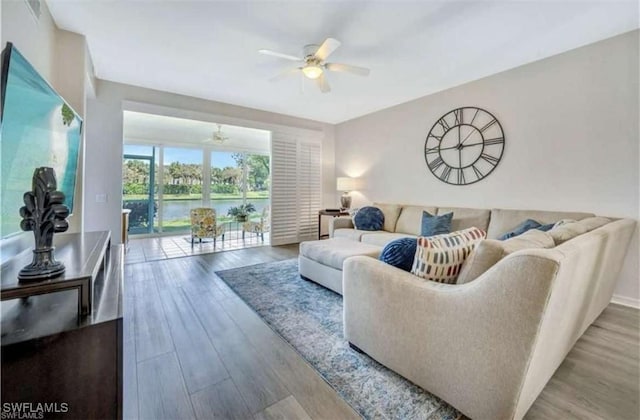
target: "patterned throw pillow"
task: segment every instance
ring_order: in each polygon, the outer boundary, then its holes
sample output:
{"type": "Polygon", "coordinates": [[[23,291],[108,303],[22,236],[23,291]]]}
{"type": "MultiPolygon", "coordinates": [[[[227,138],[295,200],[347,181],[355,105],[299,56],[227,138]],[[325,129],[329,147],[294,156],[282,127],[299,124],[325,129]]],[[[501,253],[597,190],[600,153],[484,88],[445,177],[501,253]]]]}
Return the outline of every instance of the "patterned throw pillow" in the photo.
{"type": "Polygon", "coordinates": [[[366,206],[359,209],[355,216],[353,218],[354,225],[358,230],[373,231],[382,230],[384,223],[384,215],[382,211],[378,208],[370,206],[366,206]]]}
{"type": "Polygon", "coordinates": [[[388,264],[408,272],[411,270],[416,252],[417,242],[416,238],[407,237],[395,240],[387,244],[380,255],[379,259],[388,264]]]}
{"type": "Polygon", "coordinates": [[[465,260],[472,252],[476,244],[486,238],[486,232],[474,227],[448,234],[429,237],[419,237],[417,240],[417,248],[412,268],[411,273],[419,277],[437,282],[453,284],[456,282],[458,275],[465,260]]]}
{"type": "Polygon", "coordinates": [[[451,232],[451,227],[453,215],[453,212],[447,213],[443,215],[432,215],[426,211],[423,211],[421,226],[421,236],[432,236],[436,235],[447,234],[451,232]]]}

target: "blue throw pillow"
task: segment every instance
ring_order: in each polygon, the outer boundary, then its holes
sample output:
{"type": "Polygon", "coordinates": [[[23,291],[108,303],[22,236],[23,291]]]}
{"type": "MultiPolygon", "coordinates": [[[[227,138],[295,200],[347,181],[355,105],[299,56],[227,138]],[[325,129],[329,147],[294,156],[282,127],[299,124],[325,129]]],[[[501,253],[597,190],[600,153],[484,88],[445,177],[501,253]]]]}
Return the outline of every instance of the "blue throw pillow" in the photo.
{"type": "MultiPolygon", "coordinates": [[[[522,234],[529,230],[534,229],[540,229],[542,225],[536,221],[531,219],[527,219],[511,231],[504,234],[497,239],[504,240],[509,239],[522,234]]],[[[545,228],[549,225],[545,225],[544,228],[545,228]]],[[[553,224],[550,226],[553,227],[553,224]]],[[[547,229],[548,230],[551,228],[547,229]]]]}
{"type": "Polygon", "coordinates": [[[554,227],[556,223],[549,223],[551,224],[542,225],[535,229],[545,232],[546,232],[550,230],[554,227]]]}
{"type": "Polygon", "coordinates": [[[433,215],[423,210],[423,214],[421,226],[421,236],[432,236],[442,234],[447,234],[451,232],[451,226],[453,214],[452,212],[442,215],[433,215]]]}
{"type": "Polygon", "coordinates": [[[382,230],[384,223],[384,215],[382,211],[377,207],[367,206],[359,209],[353,219],[354,224],[357,230],[373,231],[382,230]]]}
{"type": "Polygon", "coordinates": [[[384,248],[379,258],[382,261],[388,264],[406,271],[411,271],[417,247],[417,238],[406,237],[395,240],[387,244],[384,248]]]}

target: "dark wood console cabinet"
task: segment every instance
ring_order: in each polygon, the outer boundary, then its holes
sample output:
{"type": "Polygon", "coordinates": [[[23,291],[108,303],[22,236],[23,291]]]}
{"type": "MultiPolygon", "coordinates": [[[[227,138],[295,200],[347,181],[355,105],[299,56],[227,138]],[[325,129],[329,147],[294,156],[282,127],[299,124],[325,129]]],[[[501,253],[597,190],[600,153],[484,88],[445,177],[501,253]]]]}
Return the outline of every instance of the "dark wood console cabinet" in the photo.
{"type": "MultiPolygon", "coordinates": [[[[44,418],[89,419],[122,419],[122,356],[123,334],[122,304],[123,278],[123,248],[120,244],[109,249],[109,235],[104,232],[83,233],[56,236],[56,256],[69,267],[77,267],[79,272],[90,274],[91,312],[85,316],[78,313],[78,290],[73,288],[2,301],[1,400],[3,410],[6,403],[32,403],[32,407],[39,403],[57,403],[58,412],[43,412],[44,418]],[[67,410],[60,409],[64,402],[67,410]]],[[[2,275],[11,272],[4,264],[2,275]]],[[[29,258],[21,254],[15,258],[29,258]]],[[[66,273],[73,274],[73,268],[66,273]]]]}

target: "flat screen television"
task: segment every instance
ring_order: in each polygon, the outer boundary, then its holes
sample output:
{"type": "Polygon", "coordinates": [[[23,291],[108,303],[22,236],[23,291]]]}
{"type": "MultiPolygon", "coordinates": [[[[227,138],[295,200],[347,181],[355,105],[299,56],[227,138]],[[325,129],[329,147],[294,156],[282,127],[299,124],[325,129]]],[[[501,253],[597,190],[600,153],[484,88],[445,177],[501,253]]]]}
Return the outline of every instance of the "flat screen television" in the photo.
{"type": "Polygon", "coordinates": [[[23,194],[31,189],[32,177],[35,168],[43,166],[54,167],[57,177],[57,188],[65,194],[65,204],[73,211],[79,152],[81,141],[82,120],[79,116],[10,42],[2,52],[0,123],[0,238],[5,238],[20,231],[20,220],[19,210],[23,203],[23,194]]]}

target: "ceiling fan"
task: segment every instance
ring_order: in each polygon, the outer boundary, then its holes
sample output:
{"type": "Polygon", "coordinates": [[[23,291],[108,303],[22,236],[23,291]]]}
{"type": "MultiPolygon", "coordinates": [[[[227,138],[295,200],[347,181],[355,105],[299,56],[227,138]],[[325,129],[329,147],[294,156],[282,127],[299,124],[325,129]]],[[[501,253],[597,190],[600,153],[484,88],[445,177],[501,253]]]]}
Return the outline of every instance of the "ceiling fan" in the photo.
{"type": "Polygon", "coordinates": [[[304,46],[302,54],[303,58],[291,55],[264,49],[259,50],[259,53],[277,57],[293,61],[300,62],[301,66],[295,68],[287,71],[271,79],[274,81],[285,75],[301,70],[305,77],[316,81],[316,84],[323,93],[327,93],[331,90],[325,76],[325,71],[347,72],[362,76],[368,76],[370,72],[368,68],[336,63],[328,63],[324,61],[341,45],[340,41],[333,38],[327,38],[320,46],[313,44],[304,46]]]}
{"type": "Polygon", "coordinates": [[[212,137],[207,138],[202,142],[210,142],[218,144],[223,144],[226,140],[230,139],[228,137],[223,134],[221,130],[222,128],[221,124],[217,124],[218,130],[213,132],[212,137]]]}

